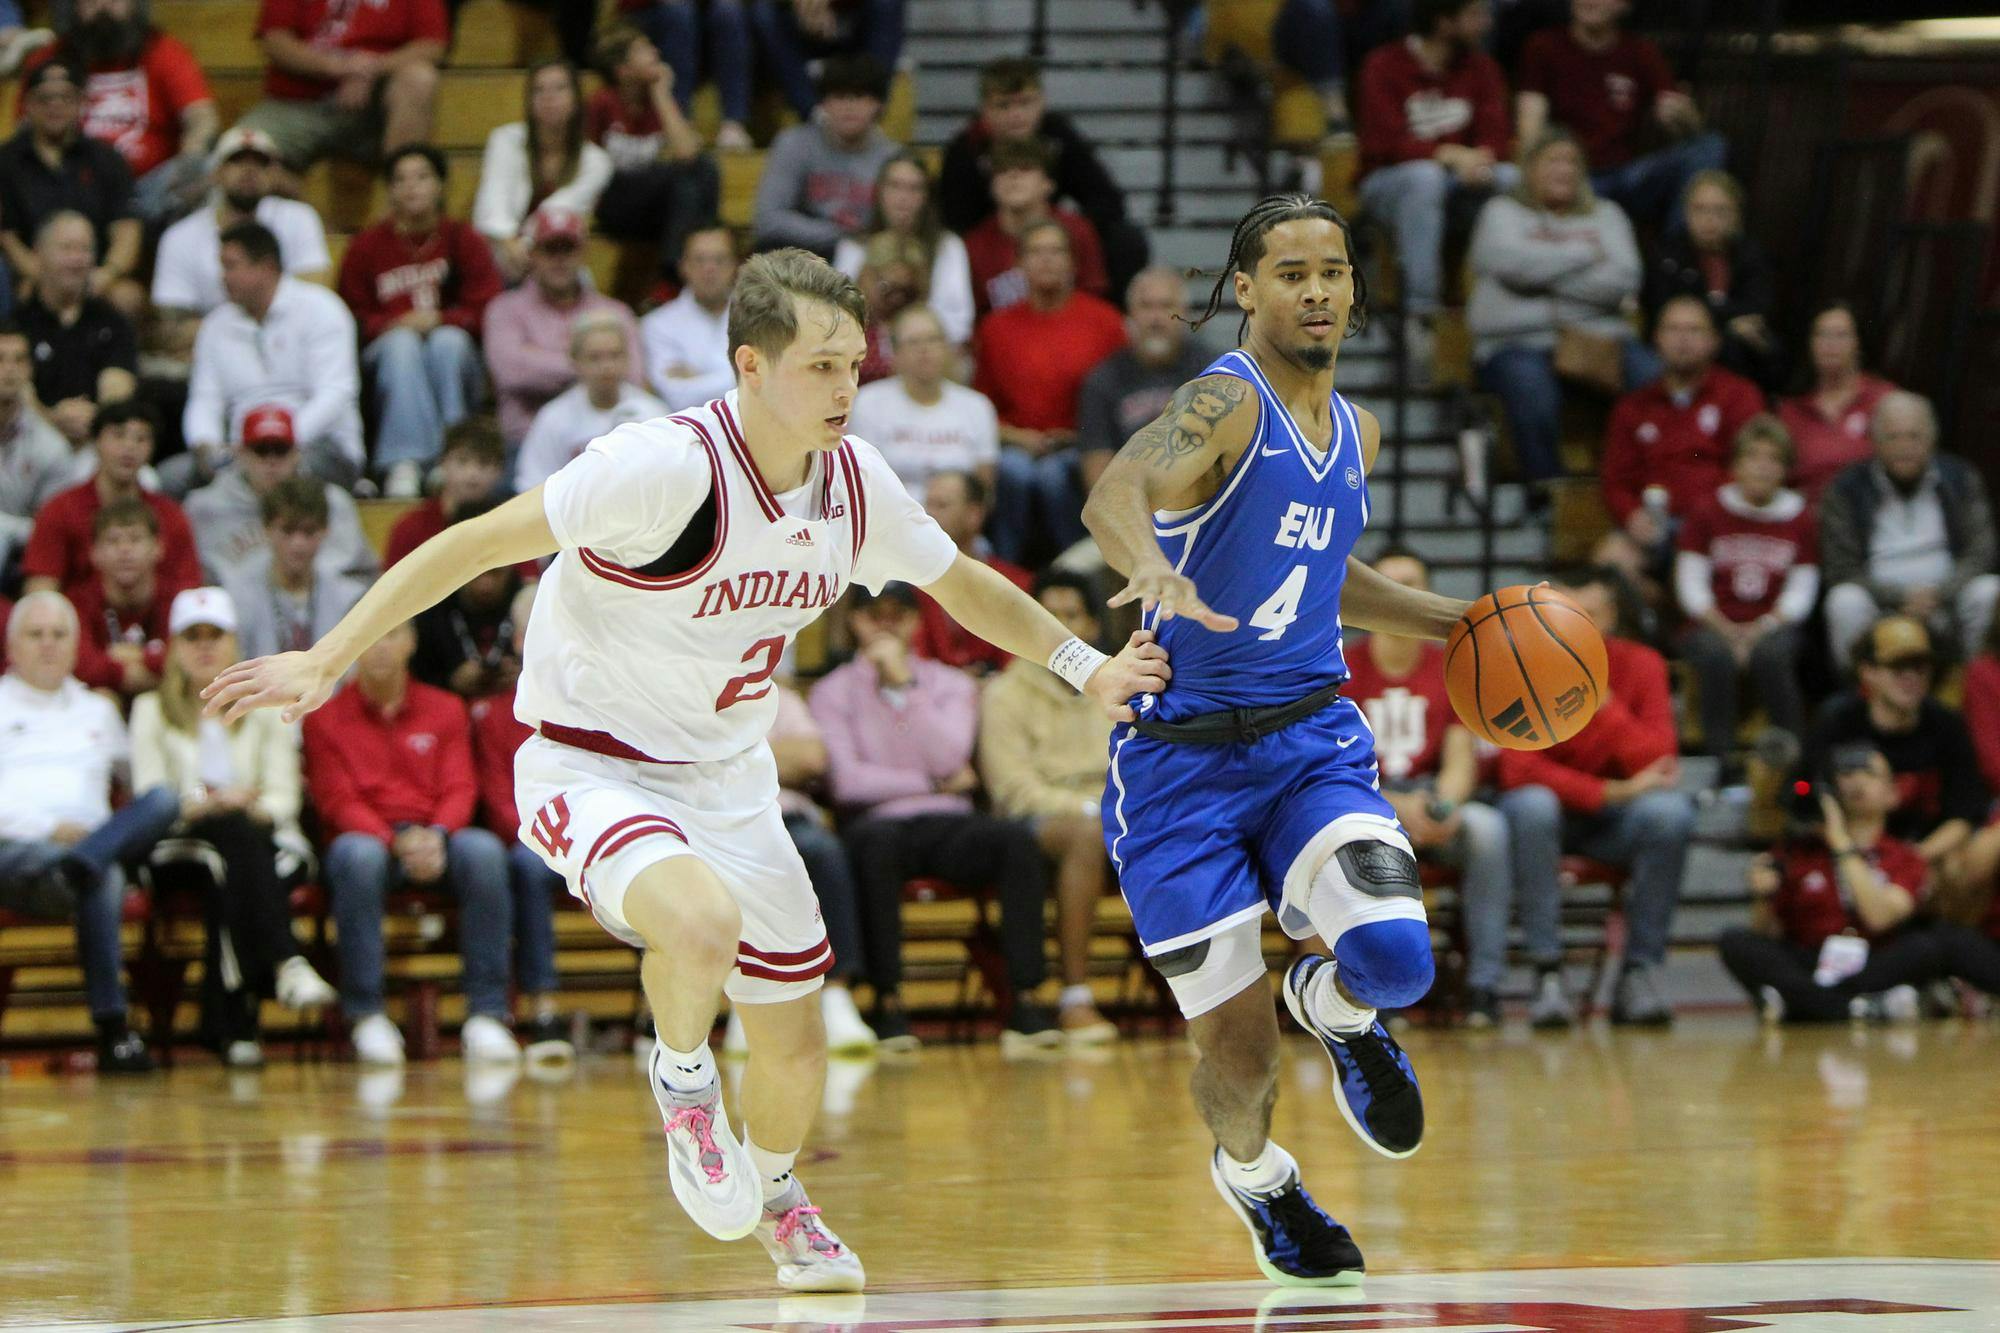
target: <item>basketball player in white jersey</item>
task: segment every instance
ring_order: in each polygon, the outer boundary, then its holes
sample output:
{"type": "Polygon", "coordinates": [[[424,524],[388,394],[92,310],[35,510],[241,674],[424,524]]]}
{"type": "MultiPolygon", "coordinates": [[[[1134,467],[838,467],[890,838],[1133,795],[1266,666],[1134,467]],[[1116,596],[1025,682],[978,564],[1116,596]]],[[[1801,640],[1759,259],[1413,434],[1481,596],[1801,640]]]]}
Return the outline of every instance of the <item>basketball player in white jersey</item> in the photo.
{"type": "Polygon", "coordinates": [[[865,351],[865,303],[852,282],[808,252],[784,249],[748,261],[731,299],[729,337],[738,390],[681,415],[617,427],[538,487],[481,516],[450,527],[393,567],[318,645],[233,667],[207,693],[209,711],[230,718],[274,706],[290,721],[320,705],[364,648],[482,571],[553,555],[530,616],[516,713],[536,730],[515,760],[522,835],[612,933],[644,950],[640,975],[659,1031],[649,1079],[667,1127],[672,1189],[697,1224],[722,1240],[757,1233],[777,1262],[780,1285],[799,1291],[860,1290],[862,1264],[819,1217],[791,1170],[821,1093],[826,1047],[816,992],[833,960],[811,885],[783,825],[768,734],[779,701],[770,680],[791,637],[838,598],[848,584],[918,583],[973,634],[1047,666],[1126,721],[1134,695],[1159,691],[1169,675],[1163,652],[1141,632],[1113,659],[1074,638],[1027,594],[957,548],[910,497],[873,447],[843,434],[865,351]],[[708,1042],[723,992],[740,1007],[751,1056],[739,1097],[745,1137],[732,1134],[708,1042]]]}

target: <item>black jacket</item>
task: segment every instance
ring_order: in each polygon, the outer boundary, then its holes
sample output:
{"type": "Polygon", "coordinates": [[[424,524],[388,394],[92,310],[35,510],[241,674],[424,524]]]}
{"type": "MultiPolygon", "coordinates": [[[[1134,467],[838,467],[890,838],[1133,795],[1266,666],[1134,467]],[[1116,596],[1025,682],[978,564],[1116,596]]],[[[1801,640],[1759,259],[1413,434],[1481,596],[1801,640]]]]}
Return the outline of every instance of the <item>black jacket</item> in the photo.
{"type": "MultiPolygon", "coordinates": [[[[1125,197],[1086,138],[1067,117],[1055,112],[1046,112],[1037,133],[1054,151],[1053,181],[1057,198],[1069,198],[1104,238],[1125,218],[1125,197]]],[[[977,116],[945,147],[938,188],[938,200],[942,222],[953,231],[965,233],[993,212],[988,154],[993,139],[977,116]]]]}

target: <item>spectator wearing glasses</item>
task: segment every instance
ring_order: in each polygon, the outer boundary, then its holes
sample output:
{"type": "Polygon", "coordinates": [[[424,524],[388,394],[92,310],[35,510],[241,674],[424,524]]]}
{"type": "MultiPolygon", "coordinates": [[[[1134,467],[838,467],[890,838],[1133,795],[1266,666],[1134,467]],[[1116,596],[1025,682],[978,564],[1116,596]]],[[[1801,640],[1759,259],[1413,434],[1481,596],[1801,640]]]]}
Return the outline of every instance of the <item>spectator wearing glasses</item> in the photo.
{"type": "MultiPolygon", "coordinates": [[[[301,459],[290,411],[282,406],[267,405],[252,409],[243,420],[234,463],[213,482],[189,495],[185,505],[204,569],[220,584],[233,580],[268,543],[263,501],[279,483],[300,475],[301,459]]],[[[330,571],[366,581],[377,573],[376,557],[361,524],[356,504],[348,492],[330,483],[320,483],[327,504],[326,539],[318,556],[330,571]]]]}
{"type": "Polygon", "coordinates": [[[145,292],[132,278],[142,259],[143,225],[133,211],[131,171],[116,148],[84,134],[81,117],[86,76],[80,63],[59,57],[37,66],[24,76],[21,106],[24,122],[12,138],[0,145],[0,250],[22,286],[38,286],[45,259],[34,250],[45,225],[58,214],[77,213],[90,224],[87,292],[111,301],[128,318],[143,307],[145,292]]]}

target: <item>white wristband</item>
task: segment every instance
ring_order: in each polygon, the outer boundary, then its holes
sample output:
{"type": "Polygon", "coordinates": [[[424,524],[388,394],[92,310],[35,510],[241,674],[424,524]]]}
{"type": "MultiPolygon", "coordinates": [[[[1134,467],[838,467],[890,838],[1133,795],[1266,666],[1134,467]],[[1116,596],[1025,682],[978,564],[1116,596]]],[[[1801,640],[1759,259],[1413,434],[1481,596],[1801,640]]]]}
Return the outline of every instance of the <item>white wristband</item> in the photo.
{"type": "Polygon", "coordinates": [[[1077,637],[1071,637],[1056,648],[1046,663],[1047,669],[1063,679],[1080,692],[1098,667],[1108,660],[1106,656],[1077,637]]]}

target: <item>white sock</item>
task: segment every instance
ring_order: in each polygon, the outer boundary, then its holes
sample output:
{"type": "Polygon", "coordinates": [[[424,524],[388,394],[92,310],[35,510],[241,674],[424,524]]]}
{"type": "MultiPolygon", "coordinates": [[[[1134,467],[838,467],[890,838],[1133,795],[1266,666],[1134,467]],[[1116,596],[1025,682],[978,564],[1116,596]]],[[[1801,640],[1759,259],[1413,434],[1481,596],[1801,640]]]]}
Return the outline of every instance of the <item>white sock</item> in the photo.
{"type": "Polygon", "coordinates": [[[764,1200],[767,1204],[784,1194],[795,1183],[792,1171],[798,1152],[778,1153],[764,1149],[749,1138],[747,1126],[744,1145],[758,1171],[764,1200]]]}
{"type": "Polygon", "coordinates": [[[1307,998],[1310,1012],[1327,1032],[1342,1035],[1365,1032],[1376,1019],[1376,1009],[1358,1006],[1341,994],[1337,986],[1337,962],[1331,961],[1318,970],[1309,984],[1307,998]]]}
{"type": "Polygon", "coordinates": [[[1266,1195],[1273,1193],[1284,1183],[1290,1169],[1268,1138],[1258,1156],[1249,1163],[1238,1161],[1224,1148],[1220,1154],[1225,1179],[1234,1186],[1248,1193],[1266,1195]]]}
{"type": "Polygon", "coordinates": [[[1094,1004],[1094,994],[1087,984],[1064,986],[1059,999],[1059,1009],[1067,1009],[1094,1004]]]}
{"type": "Polygon", "coordinates": [[[661,1077],[669,1090],[678,1093],[696,1093],[706,1090],[716,1079],[716,1068],[709,1044],[704,1040],[693,1052],[676,1051],[662,1039],[657,1039],[662,1058],[660,1063],[661,1077]]]}

